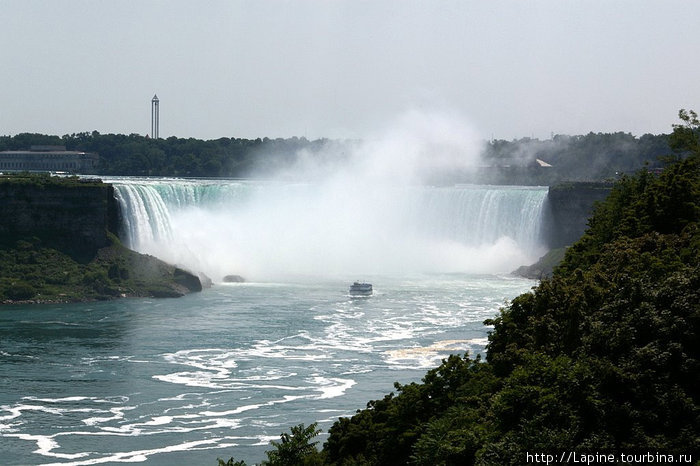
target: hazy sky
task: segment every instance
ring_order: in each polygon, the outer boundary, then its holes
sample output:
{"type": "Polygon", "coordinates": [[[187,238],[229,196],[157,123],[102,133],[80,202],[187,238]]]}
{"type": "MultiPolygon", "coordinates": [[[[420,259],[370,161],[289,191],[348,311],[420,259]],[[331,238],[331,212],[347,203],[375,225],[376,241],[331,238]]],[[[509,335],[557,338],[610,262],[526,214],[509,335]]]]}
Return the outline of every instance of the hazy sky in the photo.
{"type": "Polygon", "coordinates": [[[548,137],[552,134],[625,131],[636,134],[669,132],[680,108],[700,109],[700,1],[646,0],[441,1],[277,0],[224,1],[72,0],[0,0],[0,134],[13,135],[24,131],[58,134],[97,130],[102,133],[150,133],[150,100],[155,93],[160,99],[160,135],[211,139],[221,137],[366,137],[408,110],[457,114],[484,138],[548,137]]]}

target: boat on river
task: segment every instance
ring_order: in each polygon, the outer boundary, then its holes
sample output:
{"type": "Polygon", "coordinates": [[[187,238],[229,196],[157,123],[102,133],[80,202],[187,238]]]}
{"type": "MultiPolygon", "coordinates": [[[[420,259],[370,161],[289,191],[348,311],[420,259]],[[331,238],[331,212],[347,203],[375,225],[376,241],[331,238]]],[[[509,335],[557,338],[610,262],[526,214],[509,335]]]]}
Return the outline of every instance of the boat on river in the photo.
{"type": "Polygon", "coordinates": [[[373,293],[373,289],[372,284],[368,283],[361,282],[355,281],[350,287],[349,292],[350,296],[371,296],[373,293]]]}

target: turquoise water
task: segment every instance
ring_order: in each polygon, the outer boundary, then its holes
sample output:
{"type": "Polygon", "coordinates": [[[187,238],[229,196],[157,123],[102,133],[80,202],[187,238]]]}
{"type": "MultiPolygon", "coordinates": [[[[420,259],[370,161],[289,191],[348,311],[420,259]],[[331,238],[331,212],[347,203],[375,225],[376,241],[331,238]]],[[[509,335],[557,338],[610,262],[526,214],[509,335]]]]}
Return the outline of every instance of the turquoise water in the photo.
{"type": "Polygon", "coordinates": [[[350,172],[338,180],[319,183],[242,180],[113,179],[125,226],[121,238],[132,247],[212,278],[215,287],[180,299],[122,301],[68,305],[0,308],[0,446],[2,465],[41,464],[86,465],[131,462],[153,465],[216,464],[216,457],[244,459],[250,464],[264,459],[270,442],[295,424],[317,422],[325,432],[339,416],[347,416],[393,390],[393,382],[415,382],[450,353],[483,352],[488,331],[482,321],[495,315],[506,300],[528,290],[535,282],[511,277],[508,272],[538,257],[539,227],[547,188],[483,186],[440,187],[375,184],[350,172]],[[373,282],[375,294],[368,299],[349,298],[348,286],[357,279],[373,282]],[[250,283],[221,284],[226,274],[242,274],[250,283]]]}
{"type": "Polygon", "coordinates": [[[318,421],[324,433],[339,416],[348,416],[393,389],[393,382],[417,381],[449,353],[483,352],[488,329],[481,322],[495,315],[505,300],[529,289],[535,282],[505,275],[443,274],[407,273],[401,276],[381,275],[294,281],[217,285],[201,293],[178,299],[121,301],[67,305],[0,307],[0,441],[3,465],[54,464],[84,465],[129,462],[152,465],[216,464],[216,457],[244,459],[250,463],[263,460],[270,441],[294,424],[318,421]],[[376,295],[365,299],[350,299],[346,288],[357,277],[373,282],[376,295]]]}

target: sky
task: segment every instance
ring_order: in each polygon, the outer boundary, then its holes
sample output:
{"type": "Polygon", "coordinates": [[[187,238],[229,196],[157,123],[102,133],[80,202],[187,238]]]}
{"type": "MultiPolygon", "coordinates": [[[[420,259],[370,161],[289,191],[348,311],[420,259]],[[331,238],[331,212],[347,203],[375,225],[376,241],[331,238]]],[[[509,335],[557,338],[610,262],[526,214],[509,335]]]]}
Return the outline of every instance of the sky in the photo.
{"type": "Polygon", "coordinates": [[[101,133],[148,134],[151,130],[151,99],[156,93],[160,101],[160,136],[207,139],[226,137],[366,138],[409,111],[456,115],[485,139],[548,138],[553,134],[584,134],[591,132],[669,133],[680,108],[700,109],[700,37],[697,32],[700,4],[698,0],[422,0],[246,0],[110,0],[0,0],[0,135],[34,132],[61,135],[95,130],[101,133]]]}

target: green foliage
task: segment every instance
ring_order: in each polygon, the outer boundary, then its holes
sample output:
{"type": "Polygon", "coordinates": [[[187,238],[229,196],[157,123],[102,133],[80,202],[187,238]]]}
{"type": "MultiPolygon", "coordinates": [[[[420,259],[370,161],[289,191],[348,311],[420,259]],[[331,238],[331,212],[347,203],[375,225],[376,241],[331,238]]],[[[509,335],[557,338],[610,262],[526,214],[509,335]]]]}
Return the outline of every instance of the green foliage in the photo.
{"type": "Polygon", "coordinates": [[[700,172],[698,165],[698,132],[684,132],[675,148],[685,150],[686,158],[680,158],[657,177],[645,171],[619,181],[608,198],[597,207],[583,238],[567,251],[564,261],[551,280],[545,280],[531,293],[518,297],[492,322],[494,330],[490,337],[488,360],[498,375],[510,383],[536,371],[532,364],[533,356],[556,360],[566,358],[583,373],[575,378],[587,392],[567,399],[570,388],[558,387],[546,406],[557,406],[557,412],[566,413],[571,422],[553,418],[536,420],[548,411],[535,401],[558,383],[550,378],[527,389],[521,386],[516,390],[518,400],[535,409],[531,412],[506,404],[506,409],[496,404],[510,424],[498,424],[502,440],[483,449],[483,454],[513,462],[526,449],[545,448],[542,439],[552,438],[551,448],[626,450],[651,447],[682,452],[684,448],[696,451],[700,444],[697,435],[700,424],[697,387],[700,383],[700,351],[697,344],[700,319],[700,172]],[[591,400],[588,405],[576,406],[583,399],[591,400]]]}
{"type": "Polygon", "coordinates": [[[75,301],[100,298],[106,294],[113,294],[112,283],[106,278],[106,272],[96,265],[83,265],[76,262],[69,256],[56,250],[21,240],[17,242],[16,248],[0,250],[0,292],[7,299],[14,301],[23,301],[34,299],[41,302],[60,301],[75,301]]]}
{"type": "Polygon", "coordinates": [[[307,427],[301,424],[290,428],[292,434],[282,433],[280,442],[272,441],[271,444],[276,449],[265,452],[269,460],[262,464],[270,466],[309,466],[322,464],[321,456],[316,447],[317,442],[310,441],[317,436],[321,431],[317,428],[317,423],[313,423],[307,427]]]}
{"type": "Polygon", "coordinates": [[[395,465],[405,464],[411,459],[411,446],[422,439],[421,450],[415,453],[416,461],[429,462],[428,446],[437,441],[441,443],[442,449],[439,454],[459,462],[474,455],[473,445],[483,438],[487,431],[476,426],[486,411],[489,395],[499,387],[500,382],[494,375],[490,366],[469,358],[452,355],[441,366],[428,372],[420,384],[396,385],[398,395],[391,394],[382,399],[368,403],[368,407],[351,418],[342,418],[330,428],[330,436],[324,447],[330,463],[341,463],[349,458],[355,461],[366,461],[370,464],[395,465]],[[471,432],[460,441],[454,436],[449,440],[434,437],[448,425],[471,432]],[[450,413],[449,419],[431,426],[430,421],[445,411],[450,413]],[[430,433],[429,437],[423,437],[428,428],[430,433]],[[453,406],[459,406],[459,410],[453,410],[453,406]]]}
{"type": "Polygon", "coordinates": [[[42,246],[38,239],[18,240],[13,248],[0,248],[0,298],[6,303],[21,301],[44,302],[65,302],[113,299],[120,296],[141,296],[172,297],[179,296],[183,293],[175,279],[175,267],[169,267],[157,260],[140,255],[123,247],[116,237],[109,235],[112,245],[98,251],[96,256],[84,264],[78,262],[64,252],[42,246]]]}
{"type": "Polygon", "coordinates": [[[491,141],[486,147],[483,159],[502,169],[490,177],[489,182],[500,184],[518,182],[522,183],[529,178],[531,184],[552,184],[564,181],[578,181],[615,180],[620,173],[632,173],[644,167],[659,168],[663,166],[662,156],[668,155],[671,149],[668,135],[656,135],[646,134],[638,138],[628,133],[619,132],[615,133],[592,133],[577,136],[555,135],[549,140],[526,138],[511,141],[497,140],[491,141]],[[535,161],[537,157],[553,166],[541,170],[535,161]]]}
{"type": "Polygon", "coordinates": [[[232,457],[227,461],[222,460],[224,459],[218,458],[217,459],[218,465],[216,466],[247,466],[245,462],[246,461],[235,461],[233,457],[232,457]]]}
{"type": "Polygon", "coordinates": [[[10,299],[15,300],[27,300],[33,298],[37,293],[35,288],[30,284],[26,282],[22,281],[17,281],[19,282],[14,282],[6,289],[4,294],[10,299]]]}
{"type": "Polygon", "coordinates": [[[318,153],[331,142],[325,139],[309,141],[304,138],[272,139],[266,138],[262,139],[222,138],[215,140],[204,140],[170,137],[166,139],[154,139],[136,134],[104,134],[95,131],[70,134],[60,137],[25,133],[10,137],[0,135],[0,150],[22,150],[34,145],[63,145],[68,149],[96,153],[100,156],[98,173],[104,175],[173,176],[206,177],[242,177],[250,174],[254,166],[273,167],[288,166],[296,161],[297,153],[302,151],[313,156],[318,153]]]}
{"type": "Polygon", "coordinates": [[[694,153],[696,154],[700,153],[700,121],[696,112],[692,110],[681,109],[679,112],[679,117],[682,123],[673,125],[673,132],[669,140],[671,148],[682,154],[694,153]]]}
{"type": "Polygon", "coordinates": [[[81,187],[95,185],[102,185],[102,181],[98,179],[82,179],[76,176],[53,176],[48,173],[37,173],[21,172],[19,173],[6,174],[0,176],[0,183],[22,186],[28,186],[42,188],[53,186],[70,187],[81,187]]]}
{"type": "MultiPolygon", "coordinates": [[[[352,141],[307,140],[303,138],[265,138],[261,139],[223,138],[208,140],[170,137],[166,139],[153,139],[139,135],[104,134],[95,131],[65,135],[61,137],[27,133],[0,137],[0,150],[20,150],[35,145],[64,145],[67,149],[98,153],[100,157],[98,173],[106,175],[142,175],[208,177],[241,177],[250,175],[255,168],[256,173],[290,167],[299,160],[299,155],[321,158],[333,153],[342,154],[352,145],[352,141]],[[337,146],[335,151],[322,151],[329,146],[337,146]]],[[[495,140],[486,145],[483,157],[494,168],[478,174],[479,181],[497,184],[523,183],[528,184],[552,184],[562,180],[601,180],[616,177],[619,172],[631,173],[645,166],[662,167],[659,157],[670,152],[668,136],[647,134],[637,138],[629,133],[593,133],[577,136],[557,135],[546,141],[528,138],[511,141],[495,140]],[[554,166],[542,170],[535,161],[536,157],[545,160],[554,166]]],[[[688,123],[692,124],[693,113],[683,111],[688,123]]],[[[680,151],[676,157],[683,157],[680,151]]]]}
{"type": "Polygon", "coordinates": [[[694,155],[667,167],[657,178],[644,170],[633,177],[624,177],[615,185],[606,201],[597,205],[595,212],[589,223],[589,228],[579,242],[569,249],[560,269],[562,273],[571,273],[575,268],[589,267],[597,261],[604,247],[622,237],[637,237],[654,232],[662,234],[684,235],[686,227],[697,224],[700,220],[700,156],[694,155]]]}

